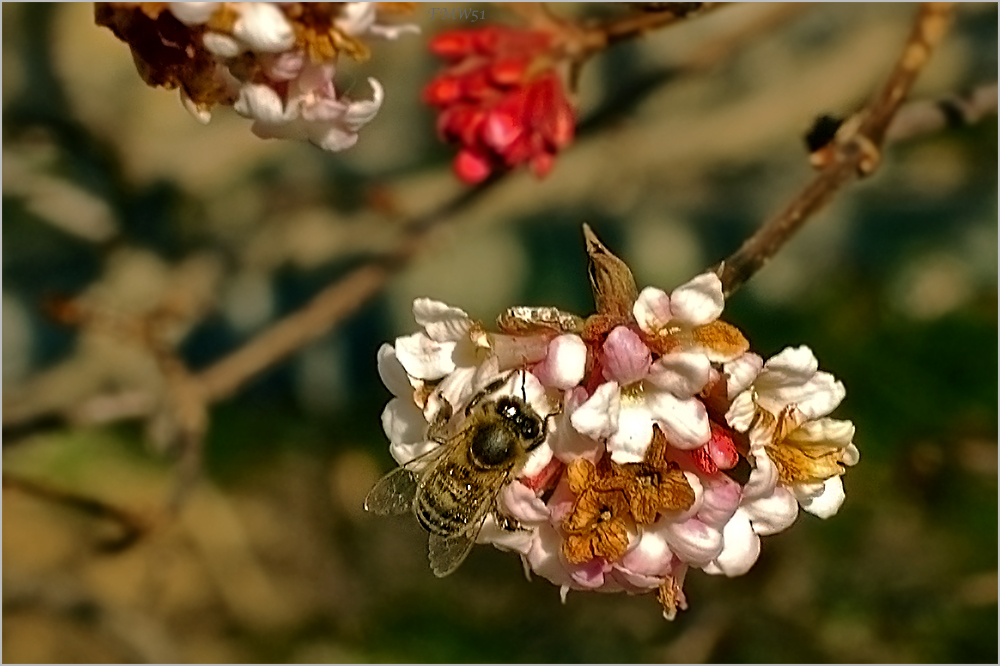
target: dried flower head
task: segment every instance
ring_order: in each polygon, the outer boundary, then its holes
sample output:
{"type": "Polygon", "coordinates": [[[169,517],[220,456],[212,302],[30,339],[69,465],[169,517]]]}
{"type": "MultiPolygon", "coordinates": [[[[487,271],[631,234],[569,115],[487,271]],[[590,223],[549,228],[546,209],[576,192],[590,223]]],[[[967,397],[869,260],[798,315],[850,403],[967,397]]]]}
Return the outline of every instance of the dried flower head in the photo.
{"type": "Polygon", "coordinates": [[[338,58],[342,53],[354,59],[367,59],[371,53],[363,37],[376,36],[392,39],[418,29],[411,25],[389,26],[378,23],[379,14],[386,12],[380,3],[245,3],[200,2],[194,3],[95,3],[96,24],[106,26],[130,46],[139,73],[149,85],[180,90],[181,102],[200,122],[208,123],[215,105],[232,106],[237,113],[252,120],[252,132],[263,138],[281,138],[309,141],[325,150],[340,151],[355,145],[358,130],[373,119],[385,95],[377,79],[368,79],[373,92],[371,100],[351,101],[337,91],[334,82],[338,58]]]}

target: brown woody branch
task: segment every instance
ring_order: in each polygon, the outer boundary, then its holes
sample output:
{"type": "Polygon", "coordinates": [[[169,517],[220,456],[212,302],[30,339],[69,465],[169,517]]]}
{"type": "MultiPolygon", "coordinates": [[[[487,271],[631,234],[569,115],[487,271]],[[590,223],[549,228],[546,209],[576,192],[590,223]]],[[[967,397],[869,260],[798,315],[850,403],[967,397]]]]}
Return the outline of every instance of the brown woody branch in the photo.
{"type": "Polygon", "coordinates": [[[102,541],[100,548],[107,552],[116,552],[129,547],[145,534],[150,526],[146,521],[129,511],[97,499],[4,472],[2,476],[2,485],[4,489],[12,489],[60,505],[96,519],[107,520],[119,528],[119,533],[115,538],[102,541]]]}
{"type": "Polygon", "coordinates": [[[820,209],[844,186],[856,178],[869,175],[877,168],[889,126],[934,48],[942,39],[947,29],[953,9],[953,3],[922,3],[913,28],[892,72],[879,92],[867,106],[838,132],[825,159],[825,164],[818,175],[781,211],[766,223],[735,252],[717,267],[726,297],[733,293],[770,260],[774,255],[807,220],[820,209]]]}

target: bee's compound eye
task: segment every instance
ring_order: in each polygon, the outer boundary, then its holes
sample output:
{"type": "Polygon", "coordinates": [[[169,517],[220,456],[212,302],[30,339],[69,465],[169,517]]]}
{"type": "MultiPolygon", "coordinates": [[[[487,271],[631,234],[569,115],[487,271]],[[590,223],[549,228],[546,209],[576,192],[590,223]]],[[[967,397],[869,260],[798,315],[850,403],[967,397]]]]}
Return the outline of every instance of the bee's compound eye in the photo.
{"type": "Polygon", "coordinates": [[[529,440],[535,439],[539,433],[539,425],[535,418],[526,417],[519,421],[519,430],[522,437],[529,440]]]}

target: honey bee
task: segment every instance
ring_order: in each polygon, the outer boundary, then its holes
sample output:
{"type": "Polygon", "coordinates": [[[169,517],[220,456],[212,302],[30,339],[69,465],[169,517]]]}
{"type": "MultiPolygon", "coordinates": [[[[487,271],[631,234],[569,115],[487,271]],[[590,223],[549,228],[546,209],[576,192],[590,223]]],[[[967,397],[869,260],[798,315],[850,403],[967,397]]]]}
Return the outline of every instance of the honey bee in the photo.
{"type": "Polygon", "coordinates": [[[530,453],[546,439],[548,419],[542,419],[523,397],[503,395],[490,397],[507,381],[507,376],[492,383],[471,399],[465,410],[465,419],[457,433],[449,437],[443,434],[453,412],[446,400],[428,432],[429,439],[439,442],[439,446],[388,473],[379,480],[366,497],[364,509],[380,515],[401,514],[411,510],[420,524],[429,534],[429,559],[433,573],[440,578],[450,574],[464,561],[478,537],[487,515],[493,512],[499,525],[508,528],[515,522],[500,514],[496,504],[498,493],[522,468],[530,453]]]}

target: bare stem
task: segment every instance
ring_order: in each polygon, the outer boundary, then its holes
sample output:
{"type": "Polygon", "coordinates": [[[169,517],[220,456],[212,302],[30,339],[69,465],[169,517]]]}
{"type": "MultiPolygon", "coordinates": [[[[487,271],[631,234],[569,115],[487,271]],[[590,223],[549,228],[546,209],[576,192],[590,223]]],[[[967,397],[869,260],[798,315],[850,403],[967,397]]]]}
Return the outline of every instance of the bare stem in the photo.
{"type": "Polygon", "coordinates": [[[734,253],[717,267],[726,297],[733,293],[768,262],[774,255],[809,218],[820,209],[845,185],[860,176],[868,176],[877,168],[888,128],[918,75],[928,60],[933,49],[942,39],[947,29],[953,8],[952,3],[922,3],[913,28],[892,72],[877,95],[856,118],[856,123],[848,123],[835,139],[829,159],[818,175],[782,210],[767,222],[734,253]]]}

